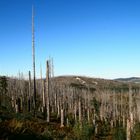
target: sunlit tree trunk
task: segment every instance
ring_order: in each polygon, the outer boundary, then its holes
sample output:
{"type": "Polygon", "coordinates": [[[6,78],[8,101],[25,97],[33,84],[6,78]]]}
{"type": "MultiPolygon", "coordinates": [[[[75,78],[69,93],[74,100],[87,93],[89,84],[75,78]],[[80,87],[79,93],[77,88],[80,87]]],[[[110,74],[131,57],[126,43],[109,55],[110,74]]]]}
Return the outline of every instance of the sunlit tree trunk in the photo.
{"type": "Polygon", "coordinates": [[[29,70],[29,89],[28,102],[28,112],[32,111],[31,110],[31,74],[29,70]]]}
{"type": "Polygon", "coordinates": [[[131,140],[131,124],[128,118],[127,120],[127,125],[126,136],[126,140],[131,140]]]}
{"type": "Polygon", "coordinates": [[[50,102],[49,89],[49,63],[47,60],[46,66],[47,70],[46,71],[46,97],[47,99],[46,98],[47,104],[47,122],[50,122],[50,102]]]}
{"type": "Polygon", "coordinates": [[[132,105],[132,89],[130,84],[129,87],[129,112],[130,126],[131,130],[133,127],[133,118],[132,105]]]}
{"type": "Polygon", "coordinates": [[[36,80],[35,67],[35,49],[34,36],[34,7],[32,7],[32,50],[33,64],[33,86],[34,100],[34,115],[36,118],[36,80]]]}
{"type": "Polygon", "coordinates": [[[79,106],[78,105],[79,109],[79,122],[81,125],[82,121],[82,117],[81,106],[81,100],[79,98],[79,104],[78,102],[79,106]]]}
{"type": "Polygon", "coordinates": [[[59,127],[64,127],[64,111],[65,110],[61,109],[61,126],[59,127]]]}
{"type": "Polygon", "coordinates": [[[75,100],[74,109],[74,113],[75,123],[77,120],[77,104],[75,100]]]}

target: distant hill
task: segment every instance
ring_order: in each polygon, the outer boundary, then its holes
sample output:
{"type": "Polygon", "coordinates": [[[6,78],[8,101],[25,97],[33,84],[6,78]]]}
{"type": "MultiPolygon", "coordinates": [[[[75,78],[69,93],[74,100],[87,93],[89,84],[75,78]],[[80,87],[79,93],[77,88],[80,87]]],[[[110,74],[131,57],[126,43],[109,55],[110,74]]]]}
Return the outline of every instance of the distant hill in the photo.
{"type": "MultiPolygon", "coordinates": [[[[139,82],[140,84],[140,78],[138,77],[122,78],[115,79],[113,80],[97,78],[82,76],[75,76],[77,75],[70,76],[64,75],[66,76],[59,76],[51,78],[52,84],[56,87],[54,88],[59,88],[65,86],[83,89],[97,90],[100,89],[107,89],[112,88],[110,89],[121,88],[128,88],[129,86],[129,82],[131,83],[133,87],[140,87],[139,82]]],[[[8,81],[11,82],[12,85],[17,84],[18,86],[18,79],[14,78],[7,77],[8,81]]],[[[38,84],[42,82],[41,81],[40,79],[37,79],[37,82],[38,84]]],[[[44,80],[46,81],[45,77],[44,80]]],[[[24,81],[28,82],[27,80],[24,81]]]]}
{"type": "Polygon", "coordinates": [[[136,82],[136,79],[135,81],[131,80],[135,78],[132,78],[128,79],[122,78],[112,80],[97,78],[88,77],[80,76],[57,76],[59,77],[55,77],[51,80],[54,82],[54,85],[65,85],[75,87],[84,88],[88,88],[93,90],[108,88],[114,89],[115,88],[128,88],[129,86],[128,82],[132,82],[130,83],[135,87],[139,87],[138,82],[140,83],[140,79],[139,77],[139,81],[136,82]]]}
{"type": "Polygon", "coordinates": [[[127,82],[140,83],[140,77],[132,77],[128,78],[122,78],[114,79],[117,81],[123,82],[127,82]]]}

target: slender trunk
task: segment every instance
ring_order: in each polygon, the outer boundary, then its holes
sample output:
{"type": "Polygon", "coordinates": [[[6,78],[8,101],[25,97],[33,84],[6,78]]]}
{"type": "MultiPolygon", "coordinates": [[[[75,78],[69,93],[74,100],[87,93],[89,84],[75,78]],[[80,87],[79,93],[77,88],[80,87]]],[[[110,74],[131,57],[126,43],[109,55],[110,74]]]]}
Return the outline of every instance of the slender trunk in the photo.
{"type": "Polygon", "coordinates": [[[69,127],[69,119],[67,117],[67,127],[69,127]]]}
{"type": "Polygon", "coordinates": [[[77,121],[77,105],[75,100],[74,110],[74,114],[75,122],[77,121]]]}
{"type": "Polygon", "coordinates": [[[47,60],[46,66],[47,64],[46,68],[47,66],[46,79],[46,91],[47,105],[47,122],[50,122],[50,103],[49,90],[49,63],[47,60]]]}
{"type": "Polygon", "coordinates": [[[28,112],[32,111],[31,110],[31,74],[29,70],[29,89],[28,102],[28,112]]]}
{"type": "Polygon", "coordinates": [[[42,94],[42,98],[43,110],[44,112],[45,104],[46,104],[45,101],[45,87],[44,89],[45,85],[44,86],[45,83],[43,79],[42,84],[43,89],[42,94]]]}
{"type": "Polygon", "coordinates": [[[61,116],[60,115],[60,105],[58,101],[57,108],[57,117],[61,116]]]}
{"type": "Polygon", "coordinates": [[[34,98],[34,115],[36,118],[36,81],[35,68],[35,50],[34,37],[34,7],[32,7],[32,50],[33,64],[33,77],[34,75],[33,80],[33,84],[34,98]]]}
{"type": "Polygon", "coordinates": [[[61,109],[61,127],[60,125],[61,128],[64,127],[64,111],[65,110],[61,109]]]}
{"type": "Polygon", "coordinates": [[[81,114],[81,100],[79,98],[79,123],[81,124],[82,119],[81,114]]]}
{"type": "Polygon", "coordinates": [[[11,100],[12,108],[16,107],[15,106],[15,99],[13,95],[12,96],[12,102],[11,100]]]}
{"type": "Polygon", "coordinates": [[[129,90],[129,112],[130,126],[131,130],[133,127],[133,119],[132,106],[132,90],[130,85],[129,90]]]}
{"type": "Polygon", "coordinates": [[[17,114],[18,112],[18,106],[19,105],[15,104],[15,110],[17,114]]]}
{"type": "Polygon", "coordinates": [[[41,87],[42,91],[41,89],[42,95],[42,111],[45,115],[45,83],[43,79],[42,78],[42,67],[40,65],[40,71],[41,81],[41,85],[42,89],[41,87]]]}
{"type": "Polygon", "coordinates": [[[55,104],[54,102],[55,110],[56,113],[57,109],[57,92],[54,91],[55,96],[54,94],[55,97],[54,98],[55,102],[54,100],[55,104]]]}
{"type": "Polygon", "coordinates": [[[47,118],[47,107],[46,102],[45,98],[46,100],[45,87],[45,80],[41,81],[43,82],[43,91],[42,92],[43,96],[42,94],[43,98],[43,107],[42,105],[43,108],[44,120],[48,119],[47,118]]]}
{"type": "Polygon", "coordinates": [[[125,116],[123,114],[123,128],[125,128],[125,116]]]}
{"type": "Polygon", "coordinates": [[[88,106],[87,113],[88,122],[90,122],[90,111],[88,106]]]}
{"type": "Polygon", "coordinates": [[[127,137],[126,135],[126,140],[131,140],[131,124],[128,118],[127,120],[127,128],[126,133],[127,137]]]}

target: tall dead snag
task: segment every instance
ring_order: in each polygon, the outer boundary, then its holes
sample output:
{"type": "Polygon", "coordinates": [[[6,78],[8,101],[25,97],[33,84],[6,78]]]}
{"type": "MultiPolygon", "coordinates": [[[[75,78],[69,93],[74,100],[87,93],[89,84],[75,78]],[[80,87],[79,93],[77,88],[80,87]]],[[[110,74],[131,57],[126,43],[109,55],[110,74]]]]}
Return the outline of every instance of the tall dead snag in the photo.
{"type": "Polygon", "coordinates": [[[51,121],[50,120],[50,105],[49,92],[49,61],[47,61],[46,66],[46,70],[47,68],[46,73],[46,97],[47,99],[46,98],[47,104],[47,122],[51,121]]]}
{"type": "Polygon", "coordinates": [[[49,103],[51,108],[50,112],[54,113],[54,109],[55,111],[54,106],[54,102],[53,89],[52,75],[52,66],[51,57],[49,57],[48,64],[49,62],[48,66],[49,64],[49,94],[50,92],[49,99],[49,103]]]}
{"type": "Polygon", "coordinates": [[[31,110],[31,74],[29,70],[29,88],[28,101],[28,112],[32,111],[31,110]]]}
{"type": "Polygon", "coordinates": [[[50,92],[50,101],[51,111],[52,113],[56,112],[56,96],[57,98],[55,90],[54,82],[53,78],[54,80],[54,71],[53,58],[50,58],[49,62],[50,72],[49,70],[50,75],[49,79],[50,77],[50,90],[49,88],[50,92]]]}
{"type": "Polygon", "coordinates": [[[35,45],[34,40],[35,42],[34,37],[34,7],[32,7],[32,52],[33,66],[33,86],[34,100],[34,115],[36,118],[36,80],[35,67],[35,45]]]}

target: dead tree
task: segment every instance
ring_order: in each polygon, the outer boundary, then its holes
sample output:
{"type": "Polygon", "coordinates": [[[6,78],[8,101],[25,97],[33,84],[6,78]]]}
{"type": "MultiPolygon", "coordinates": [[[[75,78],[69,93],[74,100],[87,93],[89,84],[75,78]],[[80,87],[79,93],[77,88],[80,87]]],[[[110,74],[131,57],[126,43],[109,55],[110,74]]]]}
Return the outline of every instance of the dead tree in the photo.
{"type": "Polygon", "coordinates": [[[49,91],[49,61],[47,61],[46,66],[46,70],[47,68],[46,73],[46,97],[47,99],[46,98],[47,104],[47,122],[50,122],[50,104],[49,91]]]}
{"type": "Polygon", "coordinates": [[[133,124],[133,119],[132,106],[132,89],[130,84],[129,87],[129,117],[131,125],[130,124],[132,130],[133,124]]]}
{"type": "Polygon", "coordinates": [[[34,34],[34,7],[32,7],[32,52],[33,66],[33,86],[34,100],[34,115],[36,118],[36,80],[35,67],[35,45],[34,41],[35,43],[34,34]]]}
{"type": "Polygon", "coordinates": [[[42,107],[42,111],[44,114],[44,119],[46,119],[46,102],[45,97],[46,99],[45,90],[45,82],[42,78],[42,67],[40,67],[41,81],[41,86],[42,84],[41,88],[42,87],[41,93],[42,91],[41,95],[42,93],[42,105],[41,103],[42,107]]]}
{"type": "Polygon", "coordinates": [[[28,110],[30,113],[31,109],[31,74],[29,70],[29,88],[28,101],[28,110]]]}
{"type": "Polygon", "coordinates": [[[129,119],[127,119],[127,123],[126,134],[126,140],[131,140],[131,124],[129,119]]]}
{"type": "Polygon", "coordinates": [[[61,109],[61,127],[60,125],[61,128],[64,127],[64,111],[65,110],[61,109]]]}
{"type": "Polygon", "coordinates": [[[75,100],[74,107],[74,113],[75,123],[77,120],[77,104],[75,100]]]}
{"type": "Polygon", "coordinates": [[[79,106],[79,122],[81,125],[82,120],[82,116],[81,109],[81,99],[79,98],[78,106],[79,104],[78,108],[79,106]]]}

